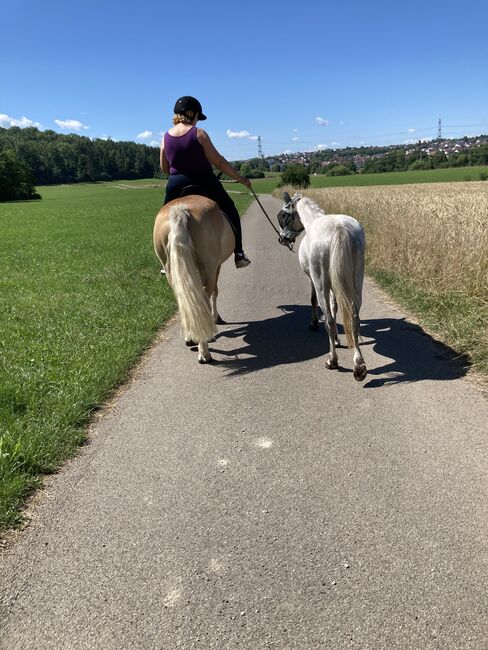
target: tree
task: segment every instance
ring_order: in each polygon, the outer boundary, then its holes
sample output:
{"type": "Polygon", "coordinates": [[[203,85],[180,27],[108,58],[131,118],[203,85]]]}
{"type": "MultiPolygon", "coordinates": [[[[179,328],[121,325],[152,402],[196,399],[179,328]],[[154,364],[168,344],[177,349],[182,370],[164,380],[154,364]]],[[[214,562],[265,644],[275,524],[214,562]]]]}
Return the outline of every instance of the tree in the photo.
{"type": "Polygon", "coordinates": [[[332,166],[331,166],[327,169],[326,176],[337,176],[350,175],[353,173],[350,168],[344,165],[334,165],[332,166]]]}
{"type": "Polygon", "coordinates": [[[288,165],[285,169],[281,176],[281,184],[284,185],[291,185],[291,186],[305,189],[309,187],[310,183],[310,177],[308,172],[306,168],[302,165],[297,164],[295,165],[288,165]]]}
{"type": "Polygon", "coordinates": [[[33,177],[26,165],[13,150],[0,151],[0,201],[20,200],[31,199],[40,199],[41,197],[35,190],[33,177]]]}

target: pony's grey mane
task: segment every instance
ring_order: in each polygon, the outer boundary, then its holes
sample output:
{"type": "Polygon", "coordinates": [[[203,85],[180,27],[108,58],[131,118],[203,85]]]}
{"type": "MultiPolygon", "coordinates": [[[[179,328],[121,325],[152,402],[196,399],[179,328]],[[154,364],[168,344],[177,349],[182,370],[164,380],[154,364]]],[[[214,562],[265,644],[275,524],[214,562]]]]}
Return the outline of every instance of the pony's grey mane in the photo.
{"type": "Polygon", "coordinates": [[[304,225],[319,216],[323,216],[325,213],[323,209],[314,201],[308,197],[304,197],[297,203],[297,210],[301,220],[304,225]]]}

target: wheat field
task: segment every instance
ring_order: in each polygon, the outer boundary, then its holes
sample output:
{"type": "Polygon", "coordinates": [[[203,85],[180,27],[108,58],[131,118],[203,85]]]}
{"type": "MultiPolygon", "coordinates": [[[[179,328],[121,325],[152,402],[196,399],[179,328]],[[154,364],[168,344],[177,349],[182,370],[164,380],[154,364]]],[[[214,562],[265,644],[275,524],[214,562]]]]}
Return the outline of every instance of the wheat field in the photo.
{"type": "Polygon", "coordinates": [[[470,355],[474,368],[488,373],[488,182],[442,183],[393,186],[328,188],[304,191],[328,213],[348,214],[358,219],[365,229],[367,240],[367,271],[418,317],[423,324],[457,350],[470,355]]]}

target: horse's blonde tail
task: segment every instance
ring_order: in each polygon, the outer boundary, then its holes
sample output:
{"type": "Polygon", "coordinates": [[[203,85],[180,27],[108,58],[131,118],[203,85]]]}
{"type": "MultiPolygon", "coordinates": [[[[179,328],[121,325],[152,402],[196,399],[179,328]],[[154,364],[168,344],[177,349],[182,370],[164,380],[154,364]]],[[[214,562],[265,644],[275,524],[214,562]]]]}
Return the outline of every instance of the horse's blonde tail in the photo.
{"type": "Polygon", "coordinates": [[[195,343],[208,342],[216,333],[217,329],[211,312],[210,303],[204,289],[202,279],[196,264],[194,246],[188,228],[189,210],[182,202],[170,208],[169,216],[170,232],[168,237],[167,264],[168,278],[177,300],[184,333],[190,337],[195,343]]]}
{"type": "Polygon", "coordinates": [[[354,341],[352,329],[352,319],[355,311],[357,312],[359,305],[357,293],[355,285],[355,275],[353,242],[350,233],[344,227],[339,227],[333,236],[330,251],[329,272],[331,283],[331,287],[336,299],[338,305],[341,310],[345,334],[348,347],[354,347],[354,341]]]}

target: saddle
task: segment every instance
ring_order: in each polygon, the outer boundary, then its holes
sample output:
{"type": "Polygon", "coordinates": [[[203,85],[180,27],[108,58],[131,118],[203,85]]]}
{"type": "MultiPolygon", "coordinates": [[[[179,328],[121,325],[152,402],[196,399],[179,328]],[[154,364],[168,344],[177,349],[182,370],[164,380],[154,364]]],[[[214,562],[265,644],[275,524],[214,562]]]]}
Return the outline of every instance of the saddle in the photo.
{"type": "MultiPolygon", "coordinates": [[[[203,196],[212,200],[206,191],[201,185],[195,184],[191,184],[184,187],[183,188],[180,195],[181,198],[191,195],[198,195],[203,196]]],[[[236,230],[231,220],[225,212],[220,208],[220,210],[228,222],[235,236],[237,235],[236,230]]]]}

